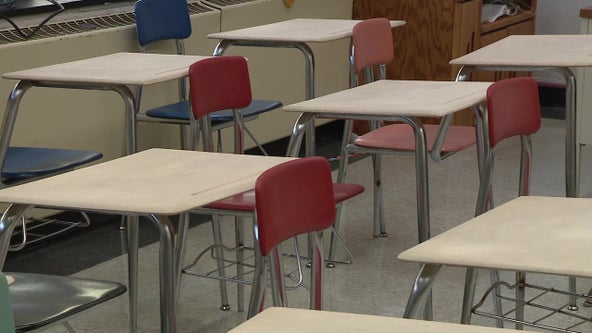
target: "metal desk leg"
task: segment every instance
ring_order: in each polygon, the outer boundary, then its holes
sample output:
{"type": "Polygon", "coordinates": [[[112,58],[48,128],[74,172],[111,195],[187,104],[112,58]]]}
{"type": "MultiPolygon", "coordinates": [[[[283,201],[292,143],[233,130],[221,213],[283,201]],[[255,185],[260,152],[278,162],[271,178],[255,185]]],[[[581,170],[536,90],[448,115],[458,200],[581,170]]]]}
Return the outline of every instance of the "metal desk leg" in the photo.
{"type": "Polygon", "coordinates": [[[471,318],[471,311],[473,304],[477,279],[477,269],[469,267],[466,272],[465,282],[465,286],[463,298],[462,312],[461,317],[461,324],[470,324],[471,318]]]}
{"type": "Polygon", "coordinates": [[[18,204],[12,204],[5,210],[0,219],[0,269],[1,271],[4,265],[10,244],[12,233],[18,222],[28,208],[32,207],[28,205],[18,204]]]}
{"type": "Polygon", "coordinates": [[[293,128],[290,138],[287,151],[286,156],[291,157],[297,157],[299,154],[302,142],[303,137],[306,130],[309,129],[308,124],[314,120],[315,115],[311,113],[302,113],[298,118],[293,128]]]}
{"type": "Polygon", "coordinates": [[[138,304],[138,263],[139,241],[139,216],[126,216],[127,229],[128,271],[128,281],[130,328],[130,332],[134,333],[137,332],[138,304]]]}
{"type": "Polygon", "coordinates": [[[137,123],[136,104],[133,93],[128,87],[116,85],[117,86],[111,86],[110,88],[121,96],[125,104],[126,126],[127,131],[126,154],[131,154],[137,152],[137,123]]]}
{"type": "Polygon", "coordinates": [[[160,216],[150,215],[150,218],[158,229],[160,233],[160,248],[159,253],[160,277],[159,275],[160,283],[161,332],[168,333],[176,333],[176,310],[175,287],[176,283],[175,258],[175,247],[174,243],[175,234],[173,225],[168,216],[158,215],[160,216]]]}
{"type": "Polygon", "coordinates": [[[430,224],[429,201],[429,193],[428,174],[426,141],[424,128],[418,119],[409,117],[402,117],[402,120],[409,124],[413,128],[415,135],[415,145],[416,183],[417,206],[418,222],[418,234],[420,243],[429,239],[430,237],[430,224]]]}
{"type": "MultiPolygon", "coordinates": [[[[2,127],[0,130],[0,167],[3,166],[6,159],[17,115],[20,102],[26,91],[33,86],[33,83],[29,81],[21,81],[16,84],[11,92],[7,102],[3,120],[2,127]]],[[[7,187],[3,183],[0,188],[7,187]]]]}
{"type": "Polygon", "coordinates": [[[423,264],[420,269],[416,277],[406,307],[403,318],[420,319],[420,315],[427,313],[426,312],[427,306],[431,307],[430,301],[431,297],[431,286],[442,265],[434,264],[423,264]]]}

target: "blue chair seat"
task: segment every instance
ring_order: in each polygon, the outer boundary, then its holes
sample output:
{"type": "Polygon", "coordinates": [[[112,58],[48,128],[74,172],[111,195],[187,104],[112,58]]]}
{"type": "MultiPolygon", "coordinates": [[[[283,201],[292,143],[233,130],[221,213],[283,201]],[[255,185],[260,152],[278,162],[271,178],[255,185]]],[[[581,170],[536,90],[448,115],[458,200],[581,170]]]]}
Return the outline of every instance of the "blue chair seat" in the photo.
{"type": "MultiPolygon", "coordinates": [[[[167,105],[146,111],[146,115],[151,117],[163,119],[170,119],[184,121],[189,121],[189,117],[191,109],[191,104],[187,101],[182,101],[177,103],[167,105]]],[[[243,117],[246,118],[252,117],[271,110],[276,109],[282,106],[282,103],[278,101],[268,100],[253,100],[249,106],[241,110],[243,117]]],[[[226,122],[230,122],[234,119],[231,108],[226,110],[222,110],[211,114],[210,117],[213,126],[226,122]]]]}
{"type": "Polygon", "coordinates": [[[2,168],[1,175],[4,183],[50,175],[70,170],[74,168],[100,159],[104,155],[100,152],[77,150],[27,147],[9,147],[4,167],[2,168]]]}

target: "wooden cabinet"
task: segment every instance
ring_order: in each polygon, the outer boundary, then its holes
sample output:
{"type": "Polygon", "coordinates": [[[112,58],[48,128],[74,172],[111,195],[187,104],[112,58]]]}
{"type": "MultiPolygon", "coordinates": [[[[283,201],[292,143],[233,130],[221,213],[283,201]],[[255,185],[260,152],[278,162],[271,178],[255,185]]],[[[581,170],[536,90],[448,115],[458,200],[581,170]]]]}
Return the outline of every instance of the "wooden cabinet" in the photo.
{"type": "MultiPolygon", "coordinates": [[[[402,19],[408,21],[405,26],[393,29],[393,37],[395,44],[395,59],[387,67],[387,78],[401,79],[455,80],[459,67],[449,65],[449,61],[512,34],[534,34],[536,0],[514,0],[515,3],[519,3],[520,9],[515,15],[501,17],[493,23],[481,23],[481,15],[483,0],[353,0],[353,19],[362,19],[377,17],[386,17],[390,19],[402,19]]],[[[472,114],[468,110],[459,114],[455,120],[455,124],[472,125],[472,114]]],[[[477,73],[473,79],[490,80],[516,74],[489,73],[477,73]]],[[[434,123],[438,120],[430,119],[426,123],[434,123]]]]}

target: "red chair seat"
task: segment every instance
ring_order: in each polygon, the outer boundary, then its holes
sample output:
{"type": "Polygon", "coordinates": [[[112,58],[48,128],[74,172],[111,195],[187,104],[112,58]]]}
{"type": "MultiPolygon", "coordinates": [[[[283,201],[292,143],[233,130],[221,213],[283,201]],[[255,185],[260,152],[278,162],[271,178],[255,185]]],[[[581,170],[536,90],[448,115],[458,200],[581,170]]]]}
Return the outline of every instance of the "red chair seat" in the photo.
{"type": "MultiPolygon", "coordinates": [[[[404,124],[390,124],[382,127],[365,134],[359,137],[355,140],[355,144],[362,147],[410,151],[415,151],[415,137],[411,126],[404,124]]],[[[476,139],[475,128],[470,126],[449,126],[442,148],[443,153],[460,151],[476,143],[476,139]]],[[[424,126],[426,137],[428,151],[432,151],[439,129],[439,125],[434,125],[428,124],[424,126]]]]}
{"type": "MultiPolygon", "coordinates": [[[[254,190],[235,195],[206,205],[204,208],[220,210],[227,210],[247,212],[255,210],[255,195],[254,190]]],[[[338,204],[363,192],[364,192],[364,187],[357,184],[337,183],[333,183],[334,203],[338,204]]]]}

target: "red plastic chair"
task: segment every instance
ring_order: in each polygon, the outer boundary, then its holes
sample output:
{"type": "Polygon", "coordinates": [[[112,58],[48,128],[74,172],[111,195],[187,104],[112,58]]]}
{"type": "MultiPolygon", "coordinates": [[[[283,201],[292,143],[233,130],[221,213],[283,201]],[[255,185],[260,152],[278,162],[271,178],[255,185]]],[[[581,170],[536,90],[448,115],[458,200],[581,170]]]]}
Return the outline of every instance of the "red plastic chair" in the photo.
{"type": "MultiPolygon", "coordinates": [[[[249,104],[251,97],[251,90],[248,69],[246,61],[243,57],[235,56],[224,56],[201,60],[190,67],[189,73],[191,102],[193,111],[192,136],[198,135],[201,128],[206,151],[213,151],[212,138],[212,132],[207,119],[210,114],[221,109],[236,109],[249,104]]],[[[244,235],[242,218],[254,218],[256,208],[255,191],[248,191],[210,204],[193,212],[212,216],[215,251],[218,258],[223,258],[222,245],[222,237],[220,229],[220,216],[229,215],[237,217],[235,225],[236,236],[237,262],[243,262],[244,235]]],[[[333,206],[364,192],[364,187],[354,184],[334,183],[333,188],[333,206]]],[[[188,224],[188,216],[183,216],[179,225],[178,268],[182,267],[185,244],[185,234],[188,224]]],[[[220,287],[222,304],[221,309],[226,310],[230,309],[226,288],[226,280],[220,279],[220,287]]],[[[238,283],[238,310],[243,311],[243,290],[244,284],[238,283]]],[[[225,277],[225,270],[224,263],[219,259],[218,264],[218,272],[220,276],[225,277]]],[[[237,265],[237,277],[241,278],[243,273],[243,265],[237,265]]],[[[235,135],[241,130],[240,126],[241,122],[237,121],[235,125],[235,135]]],[[[243,153],[240,145],[234,148],[237,153],[243,153]]]]}
{"type": "Polygon", "coordinates": [[[521,139],[521,159],[519,189],[519,196],[529,195],[532,147],[530,135],[538,131],[541,125],[541,112],[538,91],[538,85],[532,77],[522,77],[503,80],[493,83],[487,91],[487,119],[488,135],[485,135],[483,169],[477,202],[476,215],[479,215],[492,208],[489,204],[492,196],[491,189],[494,156],[493,149],[502,140],[519,135],[521,139]]]}
{"type": "MultiPolygon", "coordinates": [[[[530,180],[532,153],[531,135],[539,130],[541,126],[541,113],[537,82],[529,76],[502,80],[494,83],[487,90],[487,132],[484,136],[484,143],[481,180],[479,190],[475,215],[479,215],[493,208],[492,187],[491,189],[494,163],[493,150],[499,142],[512,137],[521,136],[521,159],[519,185],[519,196],[529,195],[530,189],[530,180]]],[[[526,279],[526,272],[516,272],[516,283],[524,283],[526,279]]],[[[523,301],[525,297],[525,288],[516,288],[516,299],[523,301]]],[[[516,319],[524,320],[524,311],[522,306],[516,305],[516,319]]],[[[502,314],[501,303],[499,297],[494,297],[494,305],[497,314],[502,314]]],[[[498,271],[491,271],[492,283],[497,283],[499,279],[498,271]]],[[[575,280],[571,280],[570,287],[575,293],[575,280]]],[[[522,325],[517,323],[516,329],[521,329],[522,325]]],[[[467,278],[467,286],[472,282],[467,278]]]]}
{"type": "Polygon", "coordinates": [[[257,245],[256,251],[255,274],[249,309],[249,318],[263,309],[268,264],[270,269],[273,302],[273,306],[287,306],[287,302],[281,252],[278,247],[283,241],[299,235],[309,233],[313,234],[310,298],[310,309],[322,310],[322,286],[323,254],[322,231],[332,226],[336,214],[331,173],[328,161],[321,157],[309,157],[283,163],[266,171],[257,179],[255,191],[256,203],[256,220],[255,237],[257,245]]]}
{"type": "MultiPolygon", "coordinates": [[[[409,153],[415,151],[415,139],[413,129],[407,124],[392,124],[380,127],[376,123],[370,124],[371,131],[355,139],[354,143],[346,145],[342,157],[338,181],[345,180],[349,154],[356,153],[371,154],[373,159],[374,177],[374,204],[373,237],[387,237],[383,209],[380,154],[391,153],[409,153]]],[[[354,26],[352,40],[352,65],[354,86],[359,84],[358,78],[363,72],[365,84],[374,81],[376,74],[378,79],[386,79],[386,64],[392,61],[394,54],[394,48],[390,24],[387,18],[374,18],[365,20],[354,26]]],[[[428,150],[436,161],[443,159],[476,143],[475,128],[470,126],[450,126],[451,116],[443,117],[440,125],[424,125],[428,150]]],[[[347,120],[345,127],[345,133],[352,133],[352,120],[347,120]]]]}

